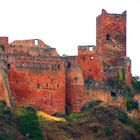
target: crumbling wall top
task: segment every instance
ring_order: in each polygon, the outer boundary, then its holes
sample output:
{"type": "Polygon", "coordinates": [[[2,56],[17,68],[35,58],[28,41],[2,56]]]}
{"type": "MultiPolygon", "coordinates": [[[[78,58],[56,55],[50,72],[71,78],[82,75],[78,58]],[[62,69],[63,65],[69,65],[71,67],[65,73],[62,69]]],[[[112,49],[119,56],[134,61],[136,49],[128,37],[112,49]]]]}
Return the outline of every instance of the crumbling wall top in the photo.
{"type": "Polygon", "coordinates": [[[82,54],[87,53],[85,54],[89,53],[89,54],[93,53],[96,46],[92,45],[85,45],[83,46],[78,46],[78,54],[82,54]]]}
{"type": "Polygon", "coordinates": [[[12,46],[16,46],[14,47],[19,46],[23,47],[22,46],[30,47],[34,47],[45,48],[49,48],[49,46],[45,44],[42,40],[38,39],[32,39],[28,40],[16,40],[9,44],[12,46]]]}

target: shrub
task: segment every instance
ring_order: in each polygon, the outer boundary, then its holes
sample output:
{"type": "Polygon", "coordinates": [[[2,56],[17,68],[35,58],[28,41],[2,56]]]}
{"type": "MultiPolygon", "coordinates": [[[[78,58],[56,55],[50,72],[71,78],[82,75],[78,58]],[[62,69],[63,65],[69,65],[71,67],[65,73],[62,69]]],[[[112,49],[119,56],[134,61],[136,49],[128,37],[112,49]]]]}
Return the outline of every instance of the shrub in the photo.
{"type": "Polygon", "coordinates": [[[6,121],[10,123],[12,116],[12,114],[10,108],[8,108],[5,102],[6,101],[0,100],[0,112],[2,117],[3,115],[3,117],[6,121]]]}
{"type": "Polygon", "coordinates": [[[134,126],[133,126],[136,131],[140,133],[140,123],[138,123],[136,124],[135,122],[134,126]]]}
{"type": "Polygon", "coordinates": [[[35,110],[30,107],[27,107],[26,112],[19,117],[17,123],[18,126],[21,133],[28,138],[32,140],[43,140],[43,135],[41,130],[39,124],[38,118],[35,112],[33,111],[35,110]]]}
{"type": "Polygon", "coordinates": [[[4,100],[0,100],[0,109],[4,109],[8,106],[6,106],[6,102],[4,100]]]}
{"type": "Polygon", "coordinates": [[[104,132],[106,136],[110,136],[111,134],[111,129],[109,127],[105,127],[104,130],[104,132]]]}
{"type": "Polygon", "coordinates": [[[4,135],[0,135],[0,140],[13,140],[15,139],[9,138],[9,137],[4,135]]]}
{"type": "Polygon", "coordinates": [[[132,121],[131,120],[126,113],[119,111],[118,113],[118,117],[119,121],[123,123],[128,125],[132,124],[132,121]]]}
{"type": "Polygon", "coordinates": [[[137,101],[132,99],[126,99],[126,103],[127,111],[131,112],[133,110],[138,110],[139,105],[137,101]]]}
{"type": "Polygon", "coordinates": [[[133,77],[132,81],[132,85],[133,89],[136,93],[139,93],[140,91],[140,81],[136,81],[133,77]]]}

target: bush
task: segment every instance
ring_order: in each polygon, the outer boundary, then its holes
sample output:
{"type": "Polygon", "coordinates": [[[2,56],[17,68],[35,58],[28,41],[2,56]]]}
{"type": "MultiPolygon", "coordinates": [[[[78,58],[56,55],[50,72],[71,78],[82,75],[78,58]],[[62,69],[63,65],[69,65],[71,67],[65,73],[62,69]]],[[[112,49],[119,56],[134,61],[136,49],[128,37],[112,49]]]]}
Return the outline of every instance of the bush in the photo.
{"type": "Polygon", "coordinates": [[[13,140],[15,139],[9,138],[9,137],[4,135],[0,135],[0,140],[13,140]]]}
{"type": "Polygon", "coordinates": [[[139,123],[135,124],[137,123],[134,124],[134,129],[138,132],[140,133],[140,124],[139,123]]]}
{"type": "Polygon", "coordinates": [[[109,127],[105,127],[104,130],[104,132],[106,136],[110,136],[111,134],[111,129],[109,127]]]}
{"type": "Polygon", "coordinates": [[[2,110],[6,108],[7,108],[6,103],[4,100],[0,100],[0,109],[2,110]]]}
{"type": "Polygon", "coordinates": [[[132,85],[133,89],[136,93],[139,93],[140,91],[140,81],[133,80],[135,79],[133,77],[132,81],[132,85]]]}
{"type": "Polygon", "coordinates": [[[137,101],[132,99],[127,99],[126,102],[127,111],[131,112],[133,110],[138,110],[139,105],[137,101]]]}
{"type": "Polygon", "coordinates": [[[8,108],[5,102],[6,101],[0,100],[0,113],[3,118],[8,122],[10,123],[11,122],[12,114],[10,108],[8,108]]]}
{"type": "Polygon", "coordinates": [[[26,112],[19,117],[17,123],[18,126],[21,133],[28,138],[32,140],[43,140],[43,135],[41,130],[40,127],[37,115],[36,114],[34,111],[34,109],[27,107],[26,112]]]}
{"type": "Polygon", "coordinates": [[[130,125],[132,124],[132,121],[131,120],[126,113],[122,112],[120,112],[119,111],[118,116],[119,121],[125,124],[130,125]]]}

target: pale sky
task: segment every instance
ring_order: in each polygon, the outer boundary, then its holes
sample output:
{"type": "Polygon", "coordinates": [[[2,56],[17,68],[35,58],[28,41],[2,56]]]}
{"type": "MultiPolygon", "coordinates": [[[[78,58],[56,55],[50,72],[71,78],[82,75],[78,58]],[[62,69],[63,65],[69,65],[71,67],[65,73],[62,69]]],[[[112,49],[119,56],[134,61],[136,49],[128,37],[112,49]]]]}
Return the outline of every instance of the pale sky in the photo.
{"type": "Polygon", "coordinates": [[[140,75],[140,57],[139,46],[140,46],[139,42],[140,36],[139,38],[140,30],[140,0],[0,0],[0,36],[9,36],[9,42],[12,42],[13,40],[32,39],[41,39],[47,44],[57,49],[57,50],[60,55],[64,54],[71,55],[77,55],[77,45],[96,45],[96,16],[100,15],[102,9],[106,9],[107,12],[112,13],[121,13],[127,9],[127,56],[131,57],[132,63],[132,75],[140,75]]]}

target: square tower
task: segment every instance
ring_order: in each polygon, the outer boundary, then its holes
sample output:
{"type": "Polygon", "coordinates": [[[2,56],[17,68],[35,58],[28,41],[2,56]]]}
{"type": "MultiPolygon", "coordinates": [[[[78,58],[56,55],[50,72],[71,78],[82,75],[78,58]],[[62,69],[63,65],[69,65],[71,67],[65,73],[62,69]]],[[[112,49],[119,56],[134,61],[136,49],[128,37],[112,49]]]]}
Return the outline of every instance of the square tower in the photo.
{"type": "Polygon", "coordinates": [[[103,56],[108,56],[125,57],[126,55],[126,11],[125,11],[121,14],[113,14],[107,13],[103,8],[101,15],[100,14],[97,18],[96,24],[97,22],[96,33],[96,44],[99,52],[102,53],[103,56]]]}

